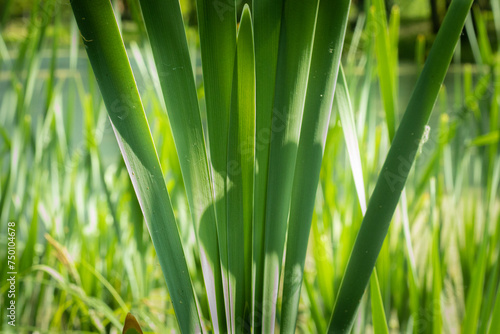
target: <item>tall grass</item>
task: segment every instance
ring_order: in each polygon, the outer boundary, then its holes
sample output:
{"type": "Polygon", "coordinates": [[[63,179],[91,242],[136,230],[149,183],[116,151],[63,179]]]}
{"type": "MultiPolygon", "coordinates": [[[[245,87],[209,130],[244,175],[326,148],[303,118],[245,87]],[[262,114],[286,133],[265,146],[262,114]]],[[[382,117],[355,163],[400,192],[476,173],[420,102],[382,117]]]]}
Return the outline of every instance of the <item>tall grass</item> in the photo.
{"type": "MultiPolygon", "coordinates": [[[[399,11],[394,7],[387,22],[383,2],[375,0],[366,17],[360,16],[350,45],[343,46],[351,2],[256,1],[239,13],[234,5],[197,1],[201,57],[202,87],[190,51],[179,3],[139,1],[149,43],[126,48],[110,1],[72,1],[71,5],[90,64],[78,54],[78,32],[73,24],[69,51],[51,44],[48,87],[36,84],[43,70],[40,50],[62,33],[59,7],[54,7],[53,25],[33,26],[15,58],[9,48],[2,48],[2,69],[12,70],[0,105],[2,161],[0,215],[3,221],[18,221],[20,330],[108,332],[131,326],[130,310],[144,329],[156,332],[178,329],[183,332],[350,332],[491,332],[498,328],[498,254],[500,161],[498,151],[498,52],[485,34],[486,17],[475,8],[477,52],[484,66],[455,74],[453,102],[448,96],[451,87],[442,86],[458,40],[472,1],[454,0],[432,47],[404,113],[397,111],[408,101],[400,101],[397,50],[399,11]],[[67,52],[71,78],[58,77],[57,59],[67,52]],[[108,154],[113,133],[123,157],[108,154]],[[344,73],[341,66],[342,50],[347,56],[344,73]],[[143,218],[150,234],[144,234],[143,218]],[[84,132],[83,142],[75,132],[84,132]]],[[[423,63],[424,51],[419,51],[419,64],[423,63]]]]}

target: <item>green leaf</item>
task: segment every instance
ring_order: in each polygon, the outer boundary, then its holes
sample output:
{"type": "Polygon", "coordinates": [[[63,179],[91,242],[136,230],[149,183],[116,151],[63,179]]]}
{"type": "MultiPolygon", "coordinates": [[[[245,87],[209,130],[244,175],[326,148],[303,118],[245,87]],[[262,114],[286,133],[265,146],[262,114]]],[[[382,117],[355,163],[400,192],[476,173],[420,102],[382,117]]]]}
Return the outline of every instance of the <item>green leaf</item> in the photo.
{"type": "Polygon", "coordinates": [[[495,27],[497,38],[497,40],[500,40],[500,3],[496,1],[490,1],[493,15],[493,19],[495,27]]]}
{"type": "Polygon", "coordinates": [[[255,147],[255,74],[252,24],[249,7],[245,4],[238,31],[232,98],[232,102],[229,127],[227,179],[227,215],[228,221],[227,228],[230,310],[231,332],[243,332],[249,321],[252,297],[251,281],[252,265],[252,231],[255,147]]]}
{"type": "Polygon", "coordinates": [[[277,299],[290,202],[301,122],[305,100],[315,25],[319,1],[315,0],[306,2],[297,0],[284,2],[280,34],[274,106],[272,118],[272,125],[266,205],[265,234],[265,248],[263,294],[256,301],[256,308],[261,304],[262,331],[266,333],[274,332],[277,299]]]}
{"type": "Polygon", "coordinates": [[[423,321],[419,315],[420,309],[419,299],[420,299],[419,291],[416,280],[416,276],[414,272],[414,266],[410,263],[408,263],[408,275],[409,297],[409,308],[411,312],[412,316],[413,324],[413,330],[418,333],[421,329],[420,330],[421,322],[423,321]]]}
{"type": "MultiPolygon", "coordinates": [[[[28,238],[27,239],[21,256],[19,260],[19,266],[17,270],[19,272],[23,272],[30,268],[33,264],[35,253],[35,246],[37,241],[38,223],[38,214],[39,193],[37,190],[33,203],[32,219],[31,220],[29,226],[28,238]]],[[[35,181],[36,185],[40,182],[35,181]]],[[[39,187],[40,186],[35,186],[35,189],[39,187]]]]}
{"type": "Polygon", "coordinates": [[[326,328],[326,321],[321,313],[318,301],[318,296],[313,284],[310,283],[307,275],[304,275],[304,280],[303,280],[309,300],[310,306],[311,317],[312,317],[317,329],[317,333],[324,333],[326,328]]]}
{"type": "Polygon", "coordinates": [[[344,276],[328,330],[331,333],[348,333],[352,326],[356,312],[388,230],[394,212],[417,152],[425,126],[428,121],[450,62],[468,12],[472,4],[472,0],[454,0],[451,5],[441,27],[423,70],[419,78],[401,123],[395,136],[371,197],[344,276]]]}
{"type": "Polygon", "coordinates": [[[162,268],[181,331],[186,332],[201,331],[200,318],[177,226],[159,162],[140,98],[110,2],[106,0],[92,1],[73,0],[71,4],[91,64],[107,109],[110,120],[147,224],[162,268]]]}
{"type": "MultiPolygon", "coordinates": [[[[340,73],[338,79],[338,85],[334,101],[340,116],[343,132],[355,185],[357,191],[358,199],[363,215],[366,213],[366,196],[364,188],[363,173],[359,148],[358,140],[356,136],[356,128],[354,122],[354,115],[351,104],[350,97],[342,65],[340,67],[340,73]]],[[[376,270],[371,274],[370,283],[372,316],[375,333],[388,333],[387,324],[383,302],[376,270]]]]}
{"type": "MultiPolygon", "coordinates": [[[[197,0],[196,4],[201,53],[206,110],[210,151],[211,170],[213,186],[213,191],[215,195],[215,207],[217,220],[219,249],[222,274],[225,305],[225,313],[229,315],[228,277],[227,230],[226,185],[229,112],[231,104],[231,95],[236,44],[236,1],[204,0],[197,0]]],[[[225,331],[224,324],[231,329],[229,318],[224,319],[222,313],[218,319],[220,331],[225,331]]]]}
{"type": "MultiPolygon", "coordinates": [[[[346,28],[350,2],[349,0],[341,1],[322,1],[319,6],[305,102],[293,182],[290,208],[288,238],[286,252],[282,308],[282,333],[294,333],[296,329],[297,315],[306,254],[318,183],[329,123],[335,89],[346,28]]],[[[353,130],[355,135],[354,121],[353,130]]]]}
{"type": "MultiPolygon", "coordinates": [[[[340,74],[338,78],[338,85],[335,98],[335,104],[339,112],[345,141],[347,149],[359,202],[363,216],[366,212],[366,196],[364,188],[363,171],[361,163],[361,159],[354,121],[354,115],[351,104],[350,97],[344,72],[342,66],[340,68],[340,74]]],[[[388,333],[385,311],[376,270],[371,274],[370,283],[372,316],[375,333],[388,333]]]]}
{"type": "Polygon", "coordinates": [[[498,143],[500,138],[500,131],[496,130],[496,131],[489,132],[489,133],[478,136],[472,140],[467,144],[470,146],[481,146],[492,145],[498,143]]]}
{"type": "Polygon", "coordinates": [[[396,59],[393,54],[395,50],[392,47],[387,24],[385,4],[383,0],[373,0],[373,6],[370,11],[370,21],[374,27],[375,41],[375,47],[378,67],[377,66],[380,85],[380,89],[382,97],[390,141],[394,138],[394,134],[396,129],[397,105],[397,96],[395,86],[394,60],[396,59]]]}
{"type": "Polygon", "coordinates": [[[337,80],[337,84],[338,84],[334,101],[334,105],[338,111],[340,118],[343,132],[355,185],[361,210],[363,214],[366,212],[366,196],[364,186],[361,158],[354,120],[354,111],[353,111],[344,71],[342,66],[340,66],[340,73],[337,80]]]}
{"type": "Polygon", "coordinates": [[[387,334],[389,333],[387,325],[382,297],[380,292],[380,288],[377,276],[377,272],[375,269],[371,275],[370,282],[371,306],[374,331],[375,334],[387,334]]]}
{"type": "Polygon", "coordinates": [[[224,299],[216,218],[209,171],[209,167],[197,97],[195,84],[181,12],[178,1],[140,0],[141,6],[156,65],[171,128],[178,155],[187,197],[197,237],[206,291],[210,308],[210,313],[215,330],[225,330],[225,316],[224,299]]]}
{"type": "Polygon", "coordinates": [[[432,229],[432,242],[431,251],[432,273],[432,308],[433,312],[432,317],[432,334],[439,334],[442,332],[443,322],[442,316],[441,297],[443,287],[443,283],[441,271],[440,244],[440,235],[441,237],[440,227],[434,213],[437,209],[436,188],[436,179],[431,177],[430,184],[430,194],[431,200],[430,217],[432,229]]]}
{"type": "MultiPolygon", "coordinates": [[[[491,315],[491,322],[489,326],[488,333],[488,334],[492,334],[497,333],[500,331],[500,289],[497,287],[496,297],[495,304],[493,311],[491,315]]],[[[500,288],[500,283],[499,286],[500,288]]]]}
{"type": "Polygon", "coordinates": [[[257,334],[260,329],[260,322],[262,311],[262,304],[255,302],[261,299],[263,288],[263,277],[265,234],[265,223],[267,188],[270,143],[272,127],[271,123],[274,99],[278,51],[282,10],[282,0],[253,0],[252,3],[255,51],[256,110],[255,177],[253,227],[253,262],[252,283],[253,289],[252,326],[257,334]],[[255,323],[255,318],[260,319],[255,323]]]}
{"type": "Polygon", "coordinates": [[[462,333],[473,333],[477,332],[480,313],[483,297],[483,290],[486,272],[486,266],[488,258],[488,252],[487,239],[484,239],[481,245],[480,251],[472,272],[472,280],[466,297],[465,314],[462,324],[462,333]]]}
{"type": "Polygon", "coordinates": [[[466,32],[474,58],[476,64],[482,65],[484,63],[482,57],[480,48],[474,28],[473,20],[472,19],[472,15],[468,14],[465,24],[466,32]]]}
{"type": "Polygon", "coordinates": [[[493,62],[493,57],[492,50],[488,35],[488,30],[486,24],[485,19],[479,8],[476,4],[473,8],[473,13],[476,25],[478,36],[478,43],[481,57],[485,64],[489,65],[493,62]]]}

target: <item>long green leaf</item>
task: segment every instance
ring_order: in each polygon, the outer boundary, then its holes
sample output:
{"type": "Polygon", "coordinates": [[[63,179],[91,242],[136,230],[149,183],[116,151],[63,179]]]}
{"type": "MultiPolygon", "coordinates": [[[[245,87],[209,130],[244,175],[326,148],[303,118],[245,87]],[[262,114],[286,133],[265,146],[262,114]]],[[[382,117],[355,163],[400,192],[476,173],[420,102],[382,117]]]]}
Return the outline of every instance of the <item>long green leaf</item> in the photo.
{"type": "MultiPolygon", "coordinates": [[[[228,260],[227,247],[226,189],[228,134],[229,115],[231,100],[231,95],[236,44],[236,0],[223,1],[217,0],[197,0],[196,3],[201,52],[202,67],[207,119],[213,189],[215,196],[215,205],[218,229],[220,260],[222,273],[225,305],[225,313],[229,314],[229,305],[227,267],[228,260]]],[[[223,331],[223,318],[222,315],[219,319],[220,330],[223,331]]],[[[225,319],[228,328],[231,328],[229,318],[225,319]]]]}
{"type": "Polygon", "coordinates": [[[175,145],[179,156],[179,160],[188,201],[195,228],[199,248],[204,279],[214,331],[225,328],[225,313],[216,218],[206,150],[194,79],[179,1],[141,0],[141,6],[156,65],[175,145]]]}
{"type": "Polygon", "coordinates": [[[440,251],[440,238],[441,234],[440,227],[434,213],[437,207],[436,190],[436,179],[431,177],[430,184],[430,191],[431,203],[430,218],[432,229],[431,264],[432,262],[432,308],[433,312],[432,317],[432,334],[439,334],[442,332],[443,322],[442,315],[441,296],[443,288],[442,285],[442,281],[440,251]]]}
{"type": "Polygon", "coordinates": [[[375,47],[377,59],[377,66],[380,83],[380,89],[382,97],[390,141],[394,138],[394,134],[396,129],[397,103],[397,98],[394,79],[395,79],[393,62],[394,63],[395,57],[393,54],[393,49],[390,38],[387,24],[385,4],[383,0],[374,0],[374,4],[370,13],[374,28],[375,38],[375,47]]]}
{"type": "Polygon", "coordinates": [[[497,38],[497,40],[500,40],[500,3],[497,1],[491,1],[491,5],[492,9],[493,17],[494,24],[497,38]]]}
{"type": "Polygon", "coordinates": [[[375,334],[389,334],[382,297],[380,292],[380,288],[377,275],[377,271],[374,269],[370,279],[371,308],[372,312],[373,325],[375,334]]]}
{"type": "Polygon", "coordinates": [[[472,278],[466,299],[466,303],[465,314],[462,325],[462,329],[463,333],[473,333],[477,332],[480,314],[483,298],[483,292],[488,254],[488,245],[487,239],[484,239],[481,244],[480,252],[479,252],[477,260],[472,271],[472,278]]]}
{"type": "Polygon", "coordinates": [[[474,5],[472,12],[475,20],[477,30],[478,44],[481,57],[485,64],[489,65],[492,63],[493,57],[491,45],[488,36],[487,25],[483,16],[478,6],[474,5]]]}
{"type": "Polygon", "coordinates": [[[253,261],[252,282],[253,290],[252,326],[258,334],[261,325],[260,320],[255,323],[254,319],[261,319],[261,304],[257,305],[256,301],[261,299],[263,288],[263,276],[265,233],[265,217],[268,173],[269,155],[272,126],[272,114],[274,98],[278,49],[281,22],[282,6],[282,0],[253,0],[252,5],[254,29],[255,57],[256,103],[256,137],[255,158],[256,162],[255,173],[253,232],[253,261]]]}
{"type": "MultiPolygon", "coordinates": [[[[32,218],[29,224],[29,228],[28,237],[24,248],[21,256],[19,260],[18,271],[23,272],[29,269],[33,264],[35,252],[35,246],[37,241],[38,221],[38,209],[39,197],[38,190],[33,202],[33,207],[32,218]]],[[[35,184],[39,184],[39,180],[35,180],[35,184]]],[[[33,188],[38,189],[38,185],[33,188]]]]}
{"type": "Polygon", "coordinates": [[[311,317],[316,325],[317,331],[319,333],[323,333],[326,328],[326,322],[324,318],[321,313],[319,305],[318,300],[317,292],[314,287],[309,281],[308,275],[304,275],[304,279],[303,280],[309,300],[311,317]]]}
{"type": "Polygon", "coordinates": [[[266,333],[273,333],[275,325],[276,305],[287,225],[293,178],[302,116],[305,100],[315,25],[319,1],[297,1],[284,2],[280,34],[274,106],[272,118],[272,125],[266,205],[264,278],[262,299],[256,301],[256,307],[262,303],[262,330],[266,333]]]}
{"type": "Polygon", "coordinates": [[[290,208],[289,225],[284,276],[282,311],[282,333],[294,333],[297,320],[297,315],[307,247],[319,177],[337,78],[349,11],[350,0],[341,1],[321,1],[319,6],[305,103],[295,169],[290,208]]]}
{"type": "Polygon", "coordinates": [[[499,287],[497,287],[495,304],[491,315],[491,322],[488,329],[488,334],[492,334],[497,333],[500,331],[500,291],[499,287]]]}
{"type": "MultiPolygon", "coordinates": [[[[338,77],[338,85],[334,102],[338,110],[340,117],[350,163],[359,202],[363,216],[366,212],[366,196],[364,188],[363,171],[361,163],[361,159],[358,141],[356,135],[356,130],[354,122],[354,116],[344,72],[342,66],[340,66],[340,73],[338,77]]],[[[375,269],[370,278],[370,289],[373,325],[375,333],[388,333],[387,323],[385,313],[384,306],[376,271],[375,269]]]]}
{"type": "Polygon", "coordinates": [[[231,326],[231,332],[243,332],[248,325],[251,306],[252,240],[252,231],[255,145],[255,74],[252,24],[249,6],[245,5],[239,27],[237,39],[237,49],[234,74],[231,111],[230,115],[228,149],[227,204],[228,267],[229,271],[230,320],[231,326]]]}
{"type": "Polygon", "coordinates": [[[365,214],[366,210],[366,195],[364,185],[361,158],[354,120],[354,113],[351,102],[344,71],[342,66],[340,66],[340,72],[337,81],[338,84],[334,102],[339,114],[350,163],[358,198],[362,213],[365,214]]]}
{"type": "Polygon", "coordinates": [[[181,331],[188,333],[202,330],[195,298],[177,226],[169,197],[142,104],[110,2],[106,0],[93,1],[73,0],[71,4],[83,41],[108,112],[109,117],[147,224],[162,268],[181,331]]]}
{"type": "Polygon", "coordinates": [[[372,195],[345,272],[334,310],[332,314],[328,331],[332,333],[346,333],[350,331],[358,306],[365,289],[386,235],[395,209],[400,197],[420,143],[424,128],[429,118],[453,54],[454,49],[461,32],[466,17],[472,4],[472,0],[454,0],[450,7],[418,81],[398,130],[395,136],[372,195]]]}
{"type": "Polygon", "coordinates": [[[481,53],[480,48],[474,28],[473,20],[472,19],[472,15],[468,14],[465,25],[467,35],[471,48],[472,53],[474,57],[475,63],[479,65],[483,65],[483,61],[481,53]]]}

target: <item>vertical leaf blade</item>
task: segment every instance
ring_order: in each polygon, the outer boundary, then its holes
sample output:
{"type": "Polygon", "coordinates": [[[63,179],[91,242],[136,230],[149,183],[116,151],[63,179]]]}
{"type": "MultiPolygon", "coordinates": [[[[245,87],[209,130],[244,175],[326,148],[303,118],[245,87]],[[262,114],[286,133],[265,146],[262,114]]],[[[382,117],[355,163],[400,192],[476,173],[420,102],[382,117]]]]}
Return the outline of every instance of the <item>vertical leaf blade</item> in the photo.
{"type": "Polygon", "coordinates": [[[209,304],[212,321],[217,330],[220,321],[225,326],[225,312],[216,218],[206,150],[194,79],[182,16],[178,1],[140,0],[141,6],[147,31],[149,37],[175,144],[179,157],[179,161],[188,201],[195,228],[200,254],[204,280],[209,304]]]}
{"type": "Polygon", "coordinates": [[[316,18],[319,1],[290,1],[284,3],[283,14],[281,24],[273,116],[272,122],[276,125],[271,134],[271,138],[266,205],[265,236],[265,248],[263,292],[261,301],[256,301],[257,305],[262,304],[262,330],[266,333],[273,333],[275,324],[276,303],[286,232],[295,163],[299,138],[300,126],[305,100],[316,18]]]}
{"type": "Polygon", "coordinates": [[[231,332],[243,332],[249,323],[249,317],[251,307],[252,233],[255,143],[255,74],[252,24],[249,6],[245,5],[239,27],[237,39],[237,48],[234,74],[231,111],[230,115],[228,147],[227,208],[228,262],[229,280],[230,312],[231,332]]]}
{"type": "MultiPolygon", "coordinates": [[[[227,273],[227,213],[225,195],[226,191],[227,159],[229,111],[230,110],[235,50],[236,50],[236,2],[232,0],[227,1],[197,0],[196,3],[201,52],[208,130],[213,188],[215,196],[215,207],[217,220],[221,269],[222,270],[225,307],[226,315],[229,311],[229,303],[227,273]]],[[[222,331],[223,318],[219,319],[219,325],[222,331]]],[[[230,324],[226,318],[227,327],[230,328],[230,324]]]]}
{"type": "Polygon", "coordinates": [[[202,331],[195,297],[170,200],[142,104],[113,12],[110,1],[105,0],[93,1],[93,2],[74,0],[71,5],[95,75],[108,112],[109,117],[147,224],[164,274],[180,328],[184,332],[202,331]]]}
{"type": "Polygon", "coordinates": [[[275,87],[277,61],[282,9],[282,0],[253,0],[252,5],[254,29],[255,59],[256,101],[256,116],[255,179],[253,233],[254,242],[253,247],[253,270],[252,274],[253,284],[253,292],[252,327],[259,333],[260,325],[259,320],[255,324],[254,318],[261,318],[262,306],[254,302],[262,297],[265,232],[265,217],[270,143],[272,127],[272,115],[275,87]]]}
{"type": "Polygon", "coordinates": [[[296,329],[297,314],[303,277],[304,266],[319,177],[335,89],[346,28],[350,2],[349,0],[341,1],[321,1],[319,5],[308,83],[295,169],[291,199],[284,278],[282,309],[282,324],[281,333],[294,333],[296,329]]]}
{"type": "Polygon", "coordinates": [[[374,0],[374,3],[370,13],[372,22],[374,23],[375,29],[375,48],[377,59],[377,67],[379,75],[380,85],[380,89],[382,97],[390,141],[394,138],[394,134],[396,129],[396,109],[397,105],[396,100],[396,94],[394,78],[394,69],[391,65],[394,60],[393,50],[388,30],[385,4],[383,0],[374,0]]]}
{"type": "Polygon", "coordinates": [[[370,281],[371,307],[374,333],[379,334],[387,334],[389,333],[386,320],[383,301],[382,298],[376,270],[374,270],[371,276],[370,281]]]}

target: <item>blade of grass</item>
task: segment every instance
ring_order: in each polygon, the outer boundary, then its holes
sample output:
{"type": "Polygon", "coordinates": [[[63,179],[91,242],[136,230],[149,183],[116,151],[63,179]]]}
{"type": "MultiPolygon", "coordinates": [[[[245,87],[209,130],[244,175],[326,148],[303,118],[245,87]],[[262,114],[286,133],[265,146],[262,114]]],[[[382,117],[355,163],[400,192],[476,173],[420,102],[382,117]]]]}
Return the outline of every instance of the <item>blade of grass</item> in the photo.
{"type": "Polygon", "coordinates": [[[442,332],[443,322],[442,315],[441,296],[443,287],[442,286],[441,261],[440,256],[440,237],[441,233],[437,218],[435,216],[438,209],[438,204],[436,200],[437,193],[436,188],[436,180],[433,176],[430,180],[430,195],[431,199],[430,216],[430,223],[432,231],[431,261],[432,265],[432,334],[438,334],[442,332]]]}
{"type": "Polygon", "coordinates": [[[384,305],[377,276],[377,272],[375,268],[370,279],[370,289],[372,317],[374,333],[379,334],[388,334],[389,332],[388,328],[384,309],[384,305]]]}
{"type": "Polygon", "coordinates": [[[52,45],[50,66],[49,73],[49,78],[47,84],[47,92],[45,104],[45,108],[44,113],[46,114],[50,104],[51,104],[54,91],[55,81],[55,73],[57,61],[57,57],[59,45],[59,31],[61,27],[61,17],[60,10],[56,10],[54,14],[55,16],[53,26],[53,34],[52,38],[53,40],[52,45]]]}
{"type": "MultiPolygon", "coordinates": [[[[362,87],[360,92],[359,103],[357,109],[359,110],[357,120],[357,131],[361,138],[365,137],[365,131],[367,123],[368,122],[367,117],[368,107],[370,103],[370,97],[372,90],[372,86],[373,70],[375,61],[374,57],[375,49],[374,40],[373,36],[369,35],[366,48],[366,60],[365,71],[362,82],[362,87]]],[[[370,129],[366,131],[370,131],[370,129]]]]}
{"type": "Polygon", "coordinates": [[[415,52],[415,61],[417,66],[418,72],[418,74],[420,74],[424,65],[425,59],[426,44],[426,40],[425,35],[421,34],[420,33],[417,37],[416,41],[415,52]]]}
{"type": "Polygon", "coordinates": [[[480,54],[481,52],[481,57],[485,64],[489,65],[493,62],[493,57],[491,45],[489,40],[487,28],[485,20],[481,11],[479,7],[475,4],[472,11],[475,20],[477,31],[478,43],[480,54]]]}
{"type": "MultiPolygon", "coordinates": [[[[496,131],[499,133],[498,129],[499,127],[500,95],[500,61],[498,61],[493,70],[494,76],[493,82],[495,82],[493,91],[493,95],[491,99],[491,106],[489,112],[490,132],[496,131]]],[[[498,141],[489,146],[489,169],[488,173],[490,182],[488,182],[487,187],[488,200],[490,204],[488,207],[488,214],[492,215],[495,201],[495,190],[498,186],[494,184],[499,181],[495,174],[495,164],[499,163],[497,154],[499,145],[500,145],[498,141]]]]}
{"type": "Polygon", "coordinates": [[[74,0],[71,4],[89,58],[101,91],[119,145],[151,235],[167,284],[180,328],[183,332],[202,331],[196,302],[177,226],[157,155],[135,82],[110,2],[105,0],[91,2],[74,0]]]}
{"type": "MultiPolygon", "coordinates": [[[[228,260],[227,247],[226,189],[229,110],[230,110],[235,51],[236,47],[236,1],[229,1],[197,0],[196,4],[200,42],[204,89],[207,119],[213,189],[215,196],[215,206],[218,228],[220,259],[222,271],[226,315],[229,313],[229,305],[227,267],[228,260]]],[[[227,328],[231,328],[230,319],[226,319],[227,328]]],[[[218,324],[222,326],[222,314],[218,324]]]]}
{"type": "Polygon", "coordinates": [[[326,321],[321,313],[318,301],[317,291],[314,287],[313,283],[310,283],[309,275],[306,274],[304,278],[304,286],[305,286],[310,305],[310,311],[318,333],[324,333],[326,328],[326,321]]]}
{"type": "MultiPolygon", "coordinates": [[[[68,102],[66,106],[64,115],[65,119],[64,123],[65,131],[68,134],[72,133],[73,128],[73,124],[76,102],[75,104],[77,90],[75,80],[68,80],[68,92],[67,99],[68,97],[68,102]]],[[[70,39],[69,54],[67,55],[69,59],[69,64],[68,68],[72,73],[76,72],[78,62],[79,40],[77,24],[74,20],[71,20],[69,29],[70,39]]],[[[66,147],[71,147],[73,136],[69,135],[66,138],[67,143],[66,147]]]]}
{"type": "Polygon", "coordinates": [[[393,74],[393,84],[395,104],[395,121],[397,122],[398,101],[399,91],[399,68],[398,64],[399,54],[399,44],[400,14],[400,10],[398,5],[393,5],[391,9],[388,30],[391,49],[390,55],[393,57],[391,62],[393,74]]]}
{"type": "MultiPolygon", "coordinates": [[[[340,115],[344,137],[346,144],[350,163],[361,211],[363,215],[366,213],[366,197],[364,188],[363,173],[358,141],[356,135],[356,129],[354,121],[354,117],[345,75],[342,66],[340,66],[340,73],[338,79],[338,85],[335,99],[335,103],[340,115]]],[[[372,315],[375,333],[388,333],[385,311],[376,270],[371,274],[370,283],[372,315]]]]}
{"type": "Polygon", "coordinates": [[[377,66],[380,84],[380,89],[382,97],[390,141],[394,138],[396,128],[397,104],[397,98],[394,79],[395,79],[393,61],[394,61],[393,50],[388,30],[385,5],[383,0],[373,0],[373,6],[370,11],[371,21],[374,26],[375,40],[375,48],[377,60],[377,66]]]}
{"type": "Polygon", "coordinates": [[[481,245],[477,260],[472,271],[473,275],[471,280],[466,299],[465,315],[462,324],[462,333],[472,333],[477,332],[481,306],[483,299],[483,292],[486,270],[487,259],[488,239],[484,239],[481,245]]]}
{"type": "Polygon", "coordinates": [[[351,44],[348,47],[347,56],[346,58],[348,71],[354,70],[356,61],[356,54],[359,48],[359,43],[363,34],[363,29],[365,25],[366,17],[365,13],[360,13],[356,20],[356,25],[354,29],[352,40],[351,44]]]}
{"type": "Polygon", "coordinates": [[[85,268],[93,274],[102,285],[106,288],[116,301],[122,310],[123,311],[128,313],[129,309],[125,303],[120,295],[109,281],[104,277],[93,267],[86,262],[84,260],[82,263],[85,268]]]}
{"type": "Polygon", "coordinates": [[[413,328],[413,333],[418,333],[422,330],[420,328],[422,320],[420,314],[420,291],[417,285],[416,276],[413,267],[411,263],[407,263],[408,273],[409,299],[408,304],[409,302],[409,308],[411,316],[410,320],[413,328]]]}
{"type": "Polygon", "coordinates": [[[252,21],[249,7],[245,4],[242,14],[237,37],[237,46],[233,84],[232,101],[229,126],[227,180],[227,232],[230,311],[231,332],[236,333],[248,331],[249,317],[251,308],[252,238],[252,232],[254,176],[255,140],[255,76],[252,21]]]}
{"type": "Polygon", "coordinates": [[[256,110],[255,177],[253,228],[253,260],[252,283],[253,290],[252,327],[257,334],[260,330],[260,321],[255,322],[255,314],[261,314],[261,305],[256,305],[256,300],[261,300],[263,288],[263,276],[265,233],[265,221],[267,186],[270,143],[272,127],[272,114],[274,98],[277,62],[282,10],[282,0],[254,0],[252,3],[255,51],[256,110]]]}
{"type": "Polygon", "coordinates": [[[6,68],[11,68],[12,64],[12,60],[8,50],[7,46],[3,37],[2,31],[0,28],[0,70],[2,69],[4,64],[7,64],[6,68]]]}
{"type": "MultiPolygon", "coordinates": [[[[314,36],[314,41],[302,123],[300,131],[300,140],[298,149],[292,188],[284,277],[282,309],[281,333],[294,333],[296,329],[297,315],[308,241],[322,161],[329,124],[345,34],[350,4],[350,0],[341,1],[321,1],[318,10],[318,14],[314,36]]],[[[352,117],[350,125],[354,137],[356,132],[352,117]]],[[[341,81],[345,83],[341,72],[341,81]]]]}
{"type": "MultiPolygon", "coordinates": [[[[32,218],[29,224],[29,232],[27,240],[19,261],[19,267],[16,269],[20,272],[24,272],[30,268],[33,264],[35,252],[35,248],[37,241],[37,235],[39,222],[38,221],[38,214],[39,192],[35,190],[36,194],[33,203],[33,211],[32,218]]],[[[38,188],[39,181],[36,179],[34,189],[38,188]]],[[[36,177],[38,180],[39,176],[36,177]]]]}
{"type": "Polygon", "coordinates": [[[272,333],[275,327],[276,303],[278,292],[287,224],[299,137],[300,128],[307,86],[315,25],[319,1],[315,0],[306,2],[300,1],[284,2],[283,14],[281,23],[275,95],[272,124],[277,127],[272,129],[270,150],[266,206],[265,233],[265,250],[263,288],[262,300],[256,300],[256,307],[262,304],[262,330],[266,333],[272,333]]]}
{"type": "Polygon", "coordinates": [[[498,333],[500,330],[500,290],[497,286],[496,299],[495,304],[491,317],[491,322],[488,329],[488,334],[498,333]]]}
{"type": "Polygon", "coordinates": [[[2,13],[0,17],[0,27],[3,27],[9,19],[11,15],[11,13],[12,5],[16,2],[13,0],[7,0],[2,3],[1,10],[2,13]]]}
{"type": "Polygon", "coordinates": [[[328,332],[333,333],[346,333],[351,329],[355,314],[365,289],[386,235],[393,215],[420,143],[424,128],[429,118],[452,57],[455,46],[472,3],[472,0],[454,0],[451,5],[414,90],[406,111],[392,144],[372,195],[345,272],[334,310],[332,314],[328,332]]]}
{"type": "MultiPolygon", "coordinates": [[[[485,285],[484,294],[483,292],[484,297],[481,309],[479,320],[479,327],[478,331],[481,333],[488,333],[487,329],[491,321],[490,320],[492,315],[494,311],[494,307],[497,287],[498,278],[500,273],[500,264],[496,261],[492,266],[490,270],[491,273],[485,285]]],[[[494,235],[489,239],[495,240],[494,235]]],[[[497,251],[495,255],[499,255],[497,251]]],[[[494,250],[491,251],[494,253],[496,252],[494,250]]]]}
{"type": "MultiPolygon", "coordinates": [[[[335,100],[342,124],[342,128],[347,148],[350,163],[359,202],[363,216],[366,211],[366,197],[364,188],[363,173],[358,141],[356,135],[356,128],[354,122],[354,117],[345,75],[342,66],[340,66],[340,73],[338,79],[338,85],[335,100]]],[[[375,333],[388,333],[387,325],[380,287],[375,269],[371,276],[370,281],[372,316],[375,333]]]]}
{"type": "Polygon", "coordinates": [[[366,196],[364,186],[362,165],[355,125],[354,120],[354,115],[344,71],[342,66],[340,66],[340,72],[337,80],[338,84],[337,91],[334,102],[339,114],[345,141],[347,148],[350,163],[358,198],[362,213],[366,213],[366,196]]]}
{"type": "Polygon", "coordinates": [[[176,148],[179,155],[179,160],[188,201],[197,236],[206,290],[209,302],[211,316],[215,331],[224,331],[225,325],[225,312],[216,218],[206,150],[194,79],[179,1],[170,1],[166,3],[160,0],[140,1],[147,32],[150,40],[171,128],[176,148]]]}
{"type": "Polygon", "coordinates": [[[49,267],[46,265],[36,265],[31,268],[33,272],[41,271],[46,273],[51,276],[61,290],[70,295],[77,304],[81,304],[78,307],[83,308],[82,312],[88,313],[90,309],[100,312],[106,317],[109,323],[115,327],[120,328],[122,326],[112,309],[101,300],[87,295],[79,285],[72,284],[53,268],[49,267]]]}
{"type": "MultiPolygon", "coordinates": [[[[10,162],[7,174],[1,192],[2,197],[0,199],[0,218],[4,221],[13,221],[15,216],[11,212],[11,208],[14,189],[18,175],[21,169],[19,168],[22,163],[22,153],[25,143],[21,131],[21,126],[14,131],[11,139],[10,156],[10,162]]],[[[6,271],[0,275],[2,276],[6,275],[6,271]]],[[[4,260],[7,261],[7,256],[4,260]]]]}
{"type": "MultiPolygon", "coordinates": [[[[318,210],[313,213],[312,222],[311,248],[315,264],[317,268],[322,268],[322,270],[318,270],[316,274],[316,279],[319,292],[323,300],[323,306],[324,312],[330,313],[333,309],[334,297],[334,284],[332,284],[334,277],[333,255],[329,250],[332,248],[327,239],[321,237],[329,231],[322,226],[324,221],[329,221],[330,217],[328,213],[326,213],[327,207],[327,203],[321,203],[323,199],[323,194],[320,193],[321,197],[317,196],[317,199],[320,204],[323,211],[323,219],[318,219],[318,210]]],[[[282,319],[284,313],[282,308],[282,319]]],[[[326,322],[324,327],[326,328],[326,322]]]]}
{"type": "Polygon", "coordinates": [[[479,45],[476,34],[474,28],[474,26],[471,13],[467,17],[465,24],[466,31],[468,39],[470,44],[474,59],[476,64],[481,65],[483,64],[483,61],[479,45]]]}
{"type": "Polygon", "coordinates": [[[490,1],[491,4],[494,22],[495,29],[497,37],[497,41],[500,40],[500,3],[497,1],[490,1]]]}
{"type": "Polygon", "coordinates": [[[490,132],[476,137],[470,141],[468,142],[467,146],[485,146],[492,145],[498,143],[500,138],[500,134],[499,130],[495,130],[497,131],[490,132]]]}

